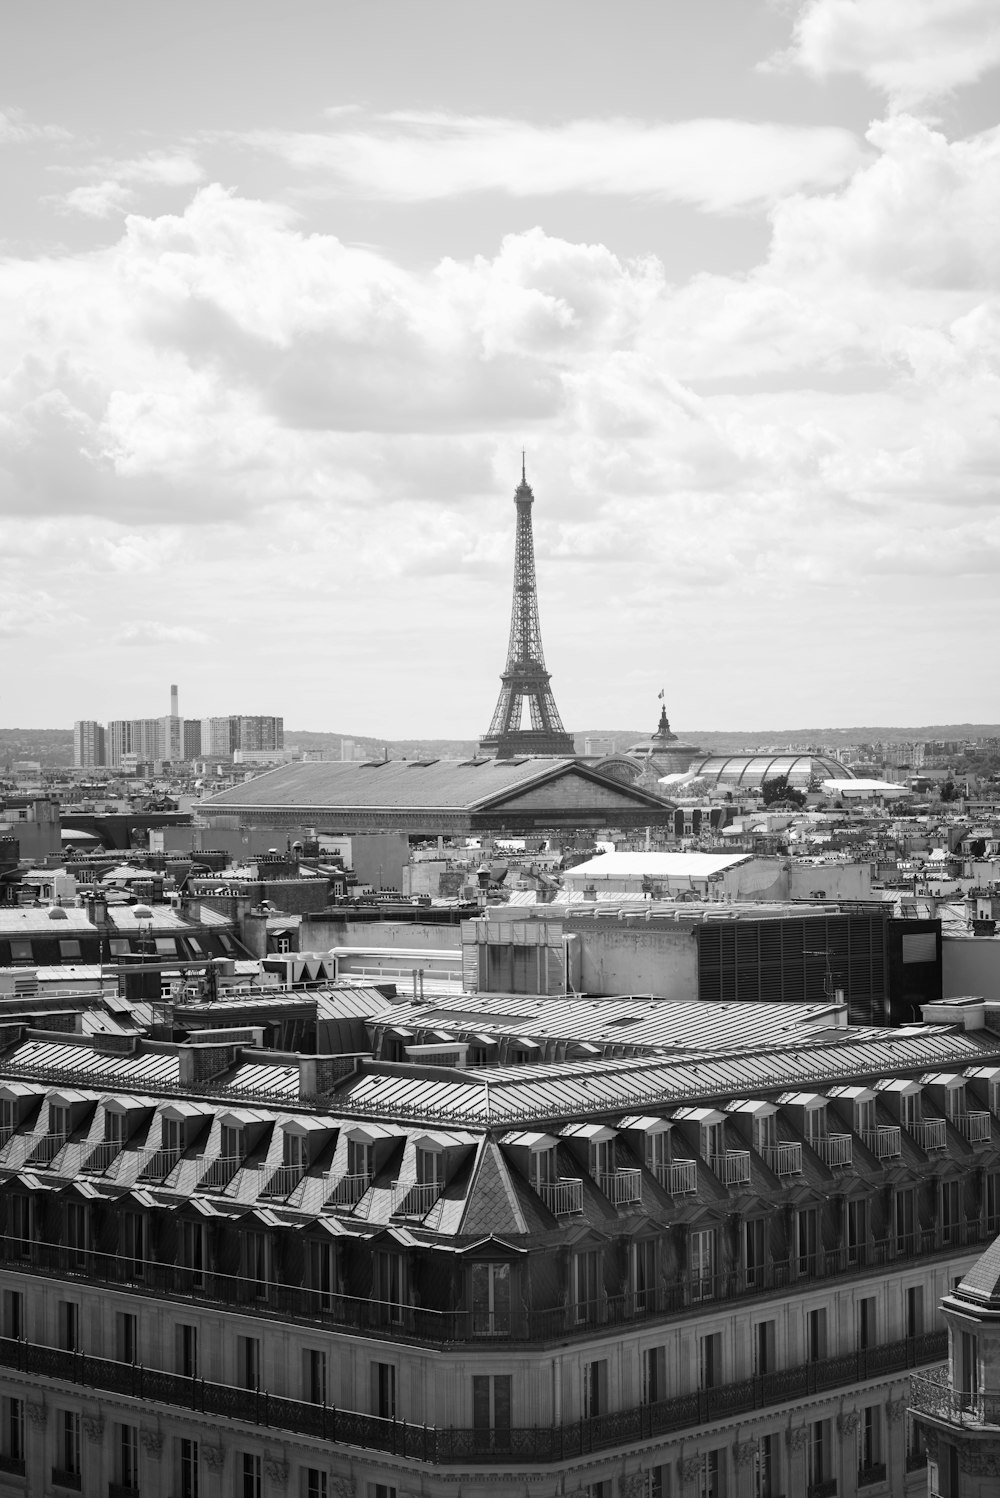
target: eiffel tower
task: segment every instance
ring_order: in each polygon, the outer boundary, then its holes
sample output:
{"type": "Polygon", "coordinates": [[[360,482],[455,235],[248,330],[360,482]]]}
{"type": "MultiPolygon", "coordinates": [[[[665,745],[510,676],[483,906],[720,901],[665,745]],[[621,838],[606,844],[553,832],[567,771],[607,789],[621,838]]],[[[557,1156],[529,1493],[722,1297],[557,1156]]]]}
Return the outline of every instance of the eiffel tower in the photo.
{"type": "Polygon", "coordinates": [[[575,755],[574,739],[565,731],[551,691],[550,676],[545,667],[538,614],[531,509],[535,497],[527,483],[522,454],[522,478],[514,496],[517,514],[513,596],[507,663],[501,678],[501,690],[488,732],[480,742],[479,751],[503,760],[518,755],[575,755]],[[522,727],[523,706],[526,699],[530,709],[530,729],[522,727]]]}

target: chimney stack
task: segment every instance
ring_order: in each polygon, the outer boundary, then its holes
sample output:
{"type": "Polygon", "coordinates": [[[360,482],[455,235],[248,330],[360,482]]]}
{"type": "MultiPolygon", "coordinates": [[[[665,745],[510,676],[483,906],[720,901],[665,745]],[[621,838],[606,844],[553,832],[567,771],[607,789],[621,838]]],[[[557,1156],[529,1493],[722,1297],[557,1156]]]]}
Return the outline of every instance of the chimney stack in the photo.
{"type": "Polygon", "coordinates": [[[178,685],[172,684],[170,688],[170,697],[171,701],[170,708],[170,716],[176,719],[179,715],[178,700],[178,685]]]}

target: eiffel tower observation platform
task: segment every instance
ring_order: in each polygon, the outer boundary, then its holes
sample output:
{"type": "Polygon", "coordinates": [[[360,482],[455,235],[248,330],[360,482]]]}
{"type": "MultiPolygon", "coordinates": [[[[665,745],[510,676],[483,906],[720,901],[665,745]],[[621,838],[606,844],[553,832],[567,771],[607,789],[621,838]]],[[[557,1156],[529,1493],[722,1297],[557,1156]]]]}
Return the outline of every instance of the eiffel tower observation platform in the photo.
{"type": "Polygon", "coordinates": [[[522,460],[522,479],[513,496],[516,508],[515,560],[510,633],[506,666],[501,676],[501,690],[488,732],[479,743],[479,752],[500,759],[537,755],[573,756],[575,751],[573,738],[565,729],[556,706],[544,660],[539,621],[532,525],[533,490],[527,483],[522,460]],[[526,714],[531,727],[523,726],[526,714]]]}

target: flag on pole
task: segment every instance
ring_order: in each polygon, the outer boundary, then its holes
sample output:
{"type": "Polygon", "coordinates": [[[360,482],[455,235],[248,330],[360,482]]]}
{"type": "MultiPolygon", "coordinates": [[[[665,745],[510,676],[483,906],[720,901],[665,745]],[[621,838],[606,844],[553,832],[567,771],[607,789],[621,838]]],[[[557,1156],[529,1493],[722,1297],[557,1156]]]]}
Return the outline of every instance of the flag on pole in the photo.
{"type": "Polygon", "coordinates": [[[663,700],[665,696],[665,689],[661,689],[660,693],[658,695],[658,700],[663,700]]]}

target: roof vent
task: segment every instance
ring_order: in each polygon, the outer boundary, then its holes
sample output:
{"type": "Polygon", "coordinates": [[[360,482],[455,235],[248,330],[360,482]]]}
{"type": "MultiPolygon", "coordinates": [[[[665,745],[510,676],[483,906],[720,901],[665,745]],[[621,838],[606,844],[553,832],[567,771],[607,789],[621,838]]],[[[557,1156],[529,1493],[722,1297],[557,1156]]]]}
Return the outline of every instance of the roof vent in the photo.
{"type": "Polygon", "coordinates": [[[153,920],[153,915],[151,909],[142,905],[138,905],[133,908],[133,914],[137,920],[153,920]]]}
{"type": "Polygon", "coordinates": [[[68,920],[68,915],[66,910],[60,906],[53,906],[48,909],[47,915],[50,920],[68,920]]]}

